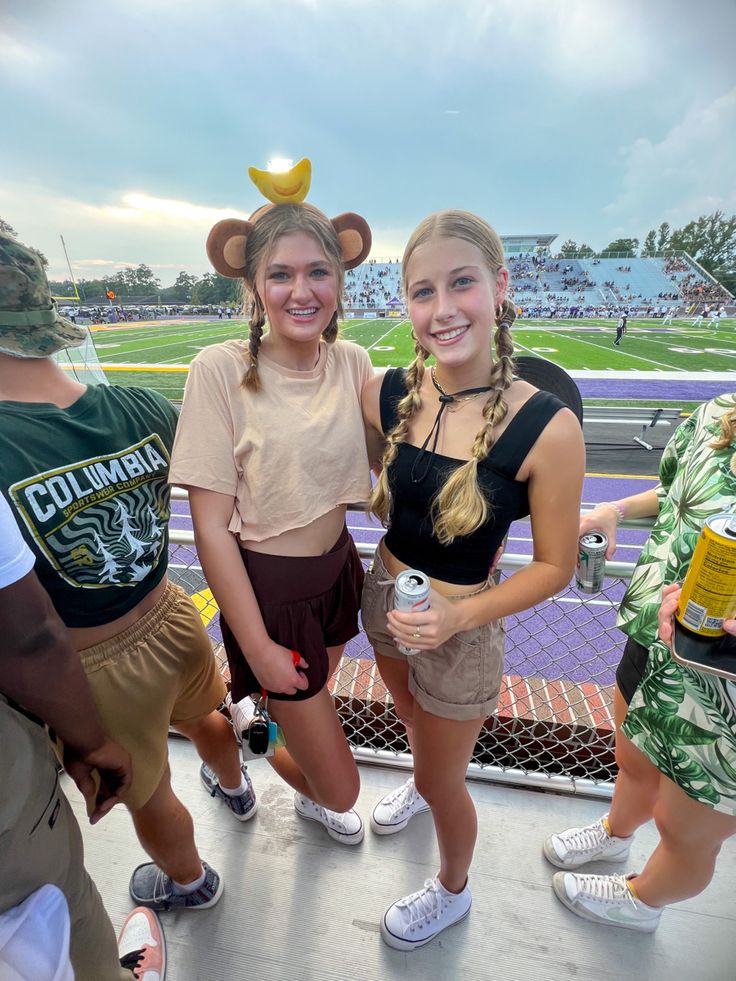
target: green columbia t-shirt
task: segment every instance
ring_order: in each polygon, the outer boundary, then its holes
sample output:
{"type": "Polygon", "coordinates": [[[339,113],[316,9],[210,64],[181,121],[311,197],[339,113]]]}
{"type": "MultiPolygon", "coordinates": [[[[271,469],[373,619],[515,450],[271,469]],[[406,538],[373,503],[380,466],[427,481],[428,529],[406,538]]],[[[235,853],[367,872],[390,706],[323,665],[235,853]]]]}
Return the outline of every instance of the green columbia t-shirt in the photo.
{"type": "Polygon", "coordinates": [[[13,508],[18,525],[37,559],[35,569],[62,620],[70,627],[95,626],[116,619],[134,607],[162,578],[167,568],[169,502],[168,473],[177,417],[176,409],[162,396],[150,390],[91,385],[73,405],[63,410],[52,404],[0,401],[0,488],[13,508]]]}

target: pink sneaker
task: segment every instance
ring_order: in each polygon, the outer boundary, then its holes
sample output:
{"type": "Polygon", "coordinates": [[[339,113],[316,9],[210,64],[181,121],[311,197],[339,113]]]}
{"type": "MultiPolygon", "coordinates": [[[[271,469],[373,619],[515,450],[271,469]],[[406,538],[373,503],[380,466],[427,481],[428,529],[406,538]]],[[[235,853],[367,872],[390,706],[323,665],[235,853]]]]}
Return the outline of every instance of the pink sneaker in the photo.
{"type": "Polygon", "coordinates": [[[137,907],[128,914],[121,930],[118,940],[118,946],[121,966],[132,971],[133,977],[139,981],[164,981],[166,970],[166,953],[164,933],[157,915],[150,909],[143,907],[137,907]]]}

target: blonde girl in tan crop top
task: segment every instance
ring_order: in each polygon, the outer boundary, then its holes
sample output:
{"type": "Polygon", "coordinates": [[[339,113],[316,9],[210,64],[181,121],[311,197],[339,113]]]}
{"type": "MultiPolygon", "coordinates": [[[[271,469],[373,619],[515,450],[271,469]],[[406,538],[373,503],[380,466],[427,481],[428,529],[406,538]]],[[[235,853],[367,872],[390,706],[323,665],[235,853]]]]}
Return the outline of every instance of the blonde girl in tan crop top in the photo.
{"type": "MultiPolygon", "coordinates": [[[[331,221],[309,204],[281,204],[260,209],[249,221],[226,220],[212,228],[207,251],[218,273],[243,280],[246,300],[252,309],[248,342],[231,341],[204,349],[192,364],[172,458],[170,481],[188,488],[198,554],[209,585],[220,608],[236,698],[265,689],[271,694],[267,708],[286,734],[287,747],[269,759],[276,770],[297,792],[295,804],[300,815],[320,821],[336,840],[350,844],[362,839],[362,822],[351,810],[360,789],[357,771],[325,682],[336,668],[346,639],[346,623],[321,628],[291,596],[306,586],[291,581],[313,567],[319,582],[340,548],[355,584],[363,573],[345,530],[346,504],[367,498],[370,491],[369,467],[360,404],[360,390],[373,372],[365,350],[336,338],[344,271],[362,261],[370,247],[370,232],[363,218],[349,213],[331,221]],[[272,635],[282,628],[271,628],[279,603],[285,604],[282,620],[298,608],[306,618],[298,635],[281,642],[272,635]],[[275,569],[284,569],[282,592],[278,575],[265,594],[257,592],[275,569]],[[314,660],[324,658],[323,672],[314,682],[314,660]],[[302,655],[296,667],[291,659],[294,648],[302,655]]],[[[324,594],[311,605],[323,611],[325,622],[340,615],[324,594]]]]}

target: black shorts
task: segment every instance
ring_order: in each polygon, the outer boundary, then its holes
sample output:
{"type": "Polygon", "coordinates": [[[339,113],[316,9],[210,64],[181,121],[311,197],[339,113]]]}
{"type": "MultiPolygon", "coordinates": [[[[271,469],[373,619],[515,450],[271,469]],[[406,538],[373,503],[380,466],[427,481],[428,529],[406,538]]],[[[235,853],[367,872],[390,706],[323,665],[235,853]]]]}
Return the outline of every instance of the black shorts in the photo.
{"type": "MultiPolygon", "coordinates": [[[[329,662],[326,648],[343,645],[359,632],[358,615],[364,576],[363,567],[352,539],[345,527],[333,548],[326,555],[303,557],[279,556],[241,550],[242,558],[257,600],[268,636],[275,642],[300,653],[309,666],[303,671],[309,682],[308,688],[293,695],[269,692],[269,697],[282,700],[305,700],[324,688],[329,676],[329,662]]],[[[220,623],[231,676],[233,701],[260,692],[261,686],[221,612],[220,623]]]]}
{"type": "Polygon", "coordinates": [[[625,701],[629,704],[645,672],[649,653],[648,649],[631,638],[628,638],[616,672],[616,683],[625,701]]]}

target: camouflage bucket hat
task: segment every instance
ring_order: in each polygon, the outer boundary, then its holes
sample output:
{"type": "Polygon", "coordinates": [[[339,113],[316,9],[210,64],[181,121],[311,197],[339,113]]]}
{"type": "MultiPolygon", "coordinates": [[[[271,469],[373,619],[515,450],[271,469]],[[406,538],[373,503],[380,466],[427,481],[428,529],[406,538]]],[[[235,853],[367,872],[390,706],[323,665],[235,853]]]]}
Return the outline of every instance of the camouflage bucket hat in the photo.
{"type": "Polygon", "coordinates": [[[0,235],[0,352],[25,358],[42,358],[68,347],[76,347],[83,343],[87,335],[86,330],[59,315],[39,256],[30,249],[6,235],[0,235]]]}

